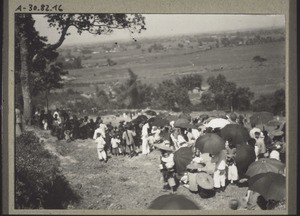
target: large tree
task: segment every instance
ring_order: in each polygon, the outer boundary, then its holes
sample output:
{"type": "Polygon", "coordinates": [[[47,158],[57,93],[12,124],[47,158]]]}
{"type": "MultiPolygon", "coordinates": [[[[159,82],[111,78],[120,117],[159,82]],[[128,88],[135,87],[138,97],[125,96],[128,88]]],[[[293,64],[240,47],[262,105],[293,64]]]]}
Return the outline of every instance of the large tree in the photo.
{"type": "Polygon", "coordinates": [[[45,91],[47,99],[47,94],[50,90],[50,89],[62,87],[61,79],[60,75],[66,74],[66,72],[62,70],[61,66],[55,63],[58,53],[53,50],[45,53],[42,58],[40,58],[36,61],[31,61],[35,54],[46,47],[47,38],[39,36],[39,34],[34,27],[34,21],[30,14],[17,14],[16,19],[15,51],[15,74],[16,96],[16,103],[20,106],[24,108],[25,120],[27,124],[31,122],[29,117],[31,113],[31,97],[45,91]]]}
{"type": "Polygon", "coordinates": [[[183,109],[187,108],[191,105],[191,101],[190,101],[187,89],[183,88],[181,88],[177,85],[171,80],[167,80],[160,83],[159,84],[156,91],[157,95],[156,96],[158,100],[157,100],[160,104],[162,109],[163,108],[172,109],[172,110],[179,109],[183,110],[183,109]]]}
{"type": "Polygon", "coordinates": [[[182,88],[186,88],[188,90],[192,90],[196,87],[199,87],[197,88],[201,89],[203,79],[201,75],[199,74],[190,74],[182,77],[177,77],[175,81],[176,84],[182,88]]]}
{"type": "Polygon", "coordinates": [[[249,88],[237,87],[236,83],[229,81],[227,81],[225,76],[220,74],[216,77],[211,76],[207,80],[208,85],[209,83],[209,92],[211,92],[213,96],[213,98],[217,106],[217,109],[222,108],[231,109],[229,110],[234,111],[235,109],[244,110],[249,109],[250,107],[251,101],[254,97],[254,93],[250,91],[250,89],[249,88]]]}
{"type": "Polygon", "coordinates": [[[31,86],[29,81],[31,75],[30,64],[32,63],[41,61],[47,55],[62,45],[66,37],[70,34],[68,31],[70,27],[74,27],[77,29],[77,33],[88,32],[92,34],[99,35],[112,33],[114,30],[121,29],[128,29],[132,32],[136,31],[140,32],[145,29],[145,18],[139,14],[50,14],[46,15],[50,27],[56,28],[56,30],[60,33],[60,37],[56,43],[49,44],[36,52],[33,57],[29,56],[29,50],[31,45],[27,40],[33,36],[32,31],[36,31],[35,30],[32,24],[33,22],[30,14],[18,14],[19,21],[16,24],[16,35],[18,39],[20,47],[20,76],[22,89],[24,112],[24,117],[27,124],[30,124],[31,114],[31,86]],[[25,27],[31,25],[32,32],[25,27]]]}

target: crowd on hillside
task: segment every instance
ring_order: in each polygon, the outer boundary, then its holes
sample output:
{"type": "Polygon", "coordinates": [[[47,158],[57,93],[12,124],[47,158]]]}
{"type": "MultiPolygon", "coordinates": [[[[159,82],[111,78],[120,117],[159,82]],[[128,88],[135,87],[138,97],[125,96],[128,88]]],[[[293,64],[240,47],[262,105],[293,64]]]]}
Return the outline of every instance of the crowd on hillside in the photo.
{"type": "MultiPolygon", "coordinates": [[[[33,123],[37,126],[44,130],[50,130],[52,135],[57,137],[60,140],[64,139],[68,142],[78,139],[93,139],[96,147],[99,161],[108,162],[108,155],[117,156],[125,156],[132,157],[140,155],[148,155],[155,149],[161,150],[160,167],[164,182],[163,190],[175,190],[176,181],[193,192],[200,190],[196,183],[196,179],[199,172],[209,172],[205,167],[202,156],[202,152],[194,146],[197,139],[208,134],[215,134],[220,135],[221,128],[217,127],[215,128],[209,127],[205,124],[209,117],[207,116],[194,119],[190,118],[186,127],[177,127],[174,120],[163,126],[156,126],[147,118],[140,121],[120,121],[118,126],[114,126],[110,123],[104,125],[102,117],[97,117],[95,121],[87,116],[78,119],[76,115],[70,115],[65,111],[57,109],[55,112],[36,112],[33,118],[33,123]],[[191,163],[186,168],[185,172],[179,173],[176,169],[174,158],[175,152],[184,147],[191,147],[193,154],[191,163]],[[198,127],[188,127],[192,125],[198,127]]],[[[212,177],[212,190],[199,187],[202,192],[202,197],[209,197],[216,193],[222,193],[228,184],[234,184],[238,183],[240,179],[237,168],[235,159],[237,146],[232,144],[232,140],[228,139],[225,143],[225,148],[217,153],[209,155],[215,168],[211,173],[212,177]]],[[[247,145],[252,147],[255,153],[256,161],[262,158],[271,158],[285,163],[285,128],[272,135],[272,139],[267,130],[258,128],[255,124],[251,124],[252,129],[248,130],[250,138],[247,142],[247,145]]],[[[232,124],[238,124],[243,125],[248,123],[243,116],[232,113],[226,116],[220,116],[232,124]]],[[[247,208],[253,208],[253,203],[251,200],[252,191],[248,191],[245,199],[247,200],[247,208]]]]}

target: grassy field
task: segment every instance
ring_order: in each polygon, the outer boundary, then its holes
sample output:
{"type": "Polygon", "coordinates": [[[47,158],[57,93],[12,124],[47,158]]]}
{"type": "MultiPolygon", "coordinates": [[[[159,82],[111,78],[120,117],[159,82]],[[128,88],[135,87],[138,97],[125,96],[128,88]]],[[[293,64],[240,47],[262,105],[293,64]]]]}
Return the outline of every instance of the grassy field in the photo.
{"type": "Polygon", "coordinates": [[[186,74],[197,73],[202,74],[204,79],[210,76],[215,76],[222,73],[230,81],[236,82],[238,86],[249,87],[257,96],[261,94],[274,92],[275,90],[285,86],[285,46],[284,42],[275,42],[264,44],[248,46],[227,47],[215,48],[211,50],[201,51],[197,48],[189,49],[168,49],[164,51],[150,53],[139,49],[134,49],[112,53],[103,53],[93,54],[91,59],[81,61],[85,64],[95,65],[97,63],[102,66],[95,68],[86,68],[74,70],[69,70],[69,75],[77,78],[66,86],[66,88],[72,88],[86,93],[90,93],[94,91],[93,84],[99,84],[99,87],[105,88],[117,82],[121,82],[128,77],[127,69],[130,68],[136,73],[141,81],[145,83],[150,83],[155,85],[165,79],[172,79],[186,74]],[[268,60],[261,64],[253,61],[252,58],[258,55],[268,60]],[[108,57],[118,64],[114,66],[104,66],[108,57]]]}

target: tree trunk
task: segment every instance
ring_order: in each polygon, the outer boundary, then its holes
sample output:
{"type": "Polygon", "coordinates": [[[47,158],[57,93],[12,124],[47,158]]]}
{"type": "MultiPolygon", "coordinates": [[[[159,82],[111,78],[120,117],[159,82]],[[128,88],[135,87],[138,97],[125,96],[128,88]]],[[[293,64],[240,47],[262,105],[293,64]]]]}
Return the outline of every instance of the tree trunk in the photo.
{"type": "Polygon", "coordinates": [[[20,49],[21,67],[20,74],[21,82],[22,94],[23,96],[24,118],[26,126],[31,124],[31,115],[32,115],[31,111],[32,105],[30,88],[29,77],[29,67],[28,63],[29,59],[28,46],[26,42],[26,38],[25,37],[21,35],[20,38],[20,49]]]}
{"type": "Polygon", "coordinates": [[[47,112],[49,111],[48,106],[48,89],[46,89],[45,96],[46,100],[46,104],[47,112]]]}

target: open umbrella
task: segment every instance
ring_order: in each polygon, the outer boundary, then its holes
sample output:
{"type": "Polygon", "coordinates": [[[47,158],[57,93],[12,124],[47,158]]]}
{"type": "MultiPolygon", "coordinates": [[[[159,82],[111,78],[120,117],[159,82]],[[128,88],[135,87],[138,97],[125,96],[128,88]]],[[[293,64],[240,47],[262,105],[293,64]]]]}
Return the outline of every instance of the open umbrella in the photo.
{"type": "Polygon", "coordinates": [[[186,119],[190,121],[191,121],[192,118],[190,114],[186,113],[182,113],[178,116],[180,120],[181,119],[186,119]]]}
{"type": "Polygon", "coordinates": [[[148,120],[147,116],[143,115],[139,115],[139,116],[131,121],[133,123],[140,124],[142,122],[146,122],[148,120]]]}
{"type": "Polygon", "coordinates": [[[152,126],[156,126],[160,127],[164,126],[169,125],[169,121],[165,119],[159,118],[158,117],[152,122],[152,126]]]}
{"type": "Polygon", "coordinates": [[[286,196],[286,179],[283,175],[275,173],[269,172],[267,173],[263,173],[256,175],[252,177],[248,180],[249,188],[249,189],[258,193],[262,196],[267,200],[274,200],[279,201],[283,200],[286,196]]]}
{"type": "Polygon", "coordinates": [[[253,147],[249,145],[240,145],[242,146],[237,146],[236,153],[235,162],[236,160],[236,165],[238,170],[238,174],[240,178],[244,177],[245,174],[248,169],[248,168],[256,159],[256,157],[255,152],[253,147]]]}
{"type": "Polygon", "coordinates": [[[151,116],[155,116],[158,114],[154,111],[152,110],[149,110],[145,111],[146,114],[151,116]]]}
{"type": "Polygon", "coordinates": [[[175,121],[174,126],[174,127],[183,128],[190,128],[195,129],[198,127],[192,124],[190,124],[190,121],[186,119],[179,119],[175,121]]]}
{"type": "Polygon", "coordinates": [[[272,113],[268,112],[256,112],[258,113],[254,113],[250,118],[250,122],[252,123],[259,124],[265,124],[272,120],[274,117],[272,113]]]}
{"type": "Polygon", "coordinates": [[[148,123],[152,123],[156,120],[158,119],[156,117],[152,117],[147,120],[148,123]]]}
{"type": "Polygon", "coordinates": [[[269,158],[262,158],[254,162],[249,166],[245,176],[250,177],[252,177],[258,174],[263,173],[272,172],[277,173],[284,170],[285,166],[283,163],[275,159],[269,158]]]}
{"type": "Polygon", "coordinates": [[[225,149],[225,142],[221,137],[216,134],[212,133],[208,133],[203,136],[198,137],[195,144],[195,147],[199,149],[201,153],[206,153],[215,154],[219,153],[222,149],[225,149]]]}
{"type": "Polygon", "coordinates": [[[169,122],[178,120],[180,118],[178,116],[174,115],[169,115],[164,118],[169,121],[169,122]]]}
{"type": "Polygon", "coordinates": [[[192,161],[193,157],[193,152],[191,147],[182,147],[175,151],[174,155],[174,159],[176,170],[177,173],[181,175],[182,174],[186,171],[187,171],[187,165],[192,161]]]}
{"type": "Polygon", "coordinates": [[[164,194],[166,195],[162,195],[153,200],[148,208],[148,209],[159,210],[198,210],[200,209],[198,205],[192,201],[188,199],[183,195],[173,194],[164,194]]]}
{"type": "Polygon", "coordinates": [[[205,127],[218,128],[223,128],[227,125],[230,124],[230,121],[227,120],[222,118],[215,118],[213,119],[207,123],[203,125],[207,126],[205,127]]]}
{"type": "Polygon", "coordinates": [[[248,129],[241,125],[237,124],[229,124],[222,128],[221,130],[221,134],[220,132],[221,137],[225,140],[231,140],[231,143],[236,147],[239,145],[245,145],[250,138],[250,137],[248,129]]]}

